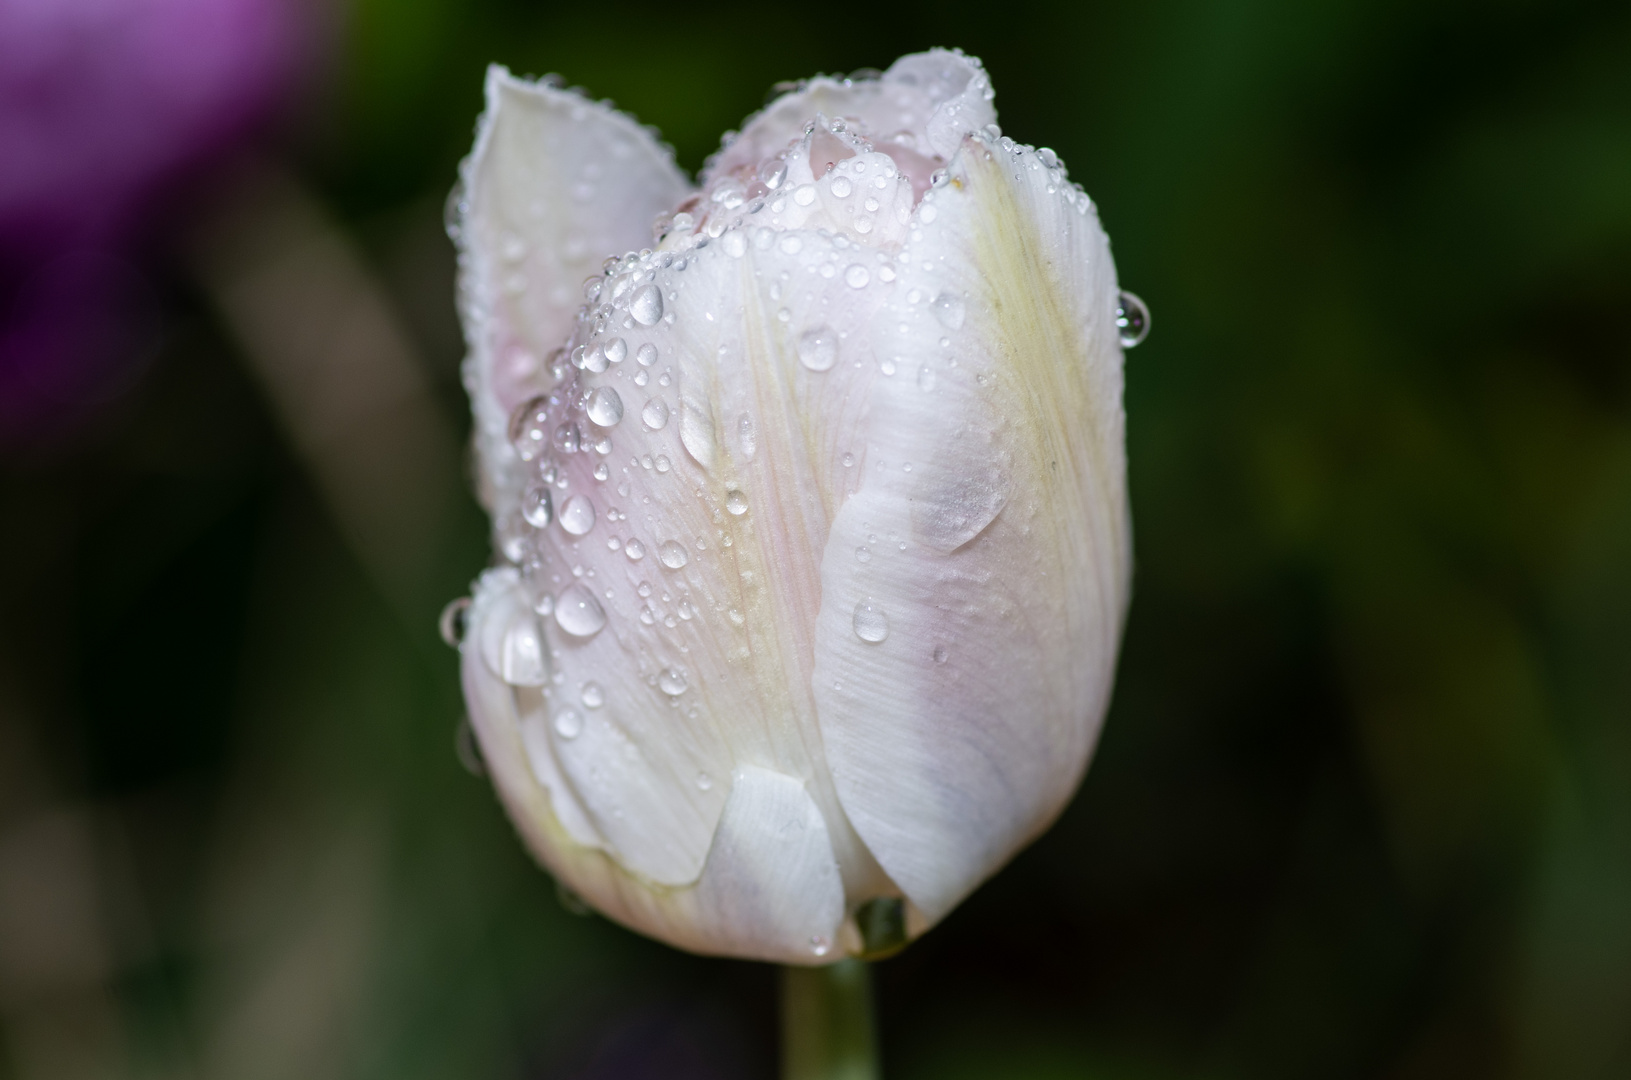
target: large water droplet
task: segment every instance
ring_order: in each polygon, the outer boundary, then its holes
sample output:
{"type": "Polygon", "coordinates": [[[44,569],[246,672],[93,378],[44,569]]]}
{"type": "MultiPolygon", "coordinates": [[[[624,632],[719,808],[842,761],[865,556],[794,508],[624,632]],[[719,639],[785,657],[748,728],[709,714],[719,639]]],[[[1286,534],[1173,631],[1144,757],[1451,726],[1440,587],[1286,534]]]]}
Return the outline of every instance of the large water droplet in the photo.
{"type": "Polygon", "coordinates": [[[625,341],[619,337],[614,337],[604,345],[604,354],[609,363],[615,364],[623,362],[628,353],[628,347],[625,341]]]}
{"type": "Polygon", "coordinates": [[[801,364],[811,371],[822,372],[832,368],[837,359],[838,349],[838,341],[836,333],[828,326],[820,326],[807,330],[801,334],[796,343],[796,351],[801,364]]]}
{"type": "Polygon", "coordinates": [[[932,303],[934,313],[939,322],[947,328],[954,331],[960,329],[964,322],[966,312],[965,303],[961,297],[950,291],[942,291],[932,303]]]}
{"type": "Polygon", "coordinates": [[[636,359],[640,365],[648,367],[654,364],[658,358],[658,350],[654,344],[646,341],[636,350],[636,359]]]}
{"type": "Polygon", "coordinates": [[[855,920],[863,942],[862,957],[866,959],[880,959],[896,952],[907,944],[907,934],[904,902],[898,897],[879,897],[862,904],[856,909],[855,920]]]}
{"type": "Polygon", "coordinates": [[[562,507],[559,518],[561,528],[570,535],[581,536],[590,531],[595,524],[596,514],[593,504],[587,496],[579,494],[571,496],[562,507]]]}
{"type": "Polygon", "coordinates": [[[1123,290],[1119,295],[1116,316],[1116,321],[1120,343],[1123,348],[1133,348],[1142,342],[1149,332],[1150,316],[1147,306],[1137,295],[1123,290]]]}
{"type": "Polygon", "coordinates": [[[438,623],[440,635],[446,644],[455,648],[460,647],[468,628],[468,611],[472,601],[467,597],[462,597],[449,602],[441,612],[438,623]]]}
{"type": "Polygon", "coordinates": [[[662,543],[659,547],[658,556],[663,565],[671,569],[681,569],[687,564],[688,558],[687,553],[683,545],[673,539],[662,543]]]}
{"type": "Polygon", "coordinates": [[[889,631],[888,619],[882,608],[869,599],[859,602],[855,608],[853,618],[853,627],[856,634],[863,641],[874,644],[882,642],[887,638],[889,631]]]}
{"type": "Polygon", "coordinates": [[[870,273],[866,267],[860,264],[852,264],[845,270],[844,279],[846,284],[855,289],[863,288],[870,282],[870,273]]]}
{"type": "Polygon", "coordinates": [[[828,954],[830,950],[830,942],[825,936],[817,934],[810,937],[810,944],[812,954],[818,957],[822,957],[828,954]]]}
{"type": "Polygon", "coordinates": [[[831,184],[831,191],[834,196],[841,199],[846,198],[852,193],[853,187],[850,181],[842,175],[834,179],[831,184]]]}
{"type": "Polygon", "coordinates": [[[572,454],[578,451],[582,443],[582,435],[577,425],[568,422],[560,424],[555,430],[553,442],[556,449],[563,454],[572,454]]]}
{"type": "Polygon", "coordinates": [[[540,484],[529,487],[522,496],[521,505],[521,512],[524,519],[535,528],[541,529],[548,526],[553,516],[552,496],[547,487],[540,484]]]}
{"type": "Polygon", "coordinates": [[[661,290],[655,283],[647,283],[636,291],[630,301],[629,308],[630,313],[641,325],[652,326],[662,318],[664,306],[661,290]]]}
{"type": "Polygon", "coordinates": [[[601,386],[591,392],[585,406],[586,414],[593,423],[603,428],[613,427],[621,420],[624,410],[623,402],[616,390],[608,386],[601,386]]]}
{"type": "Polygon", "coordinates": [[[602,345],[597,343],[584,350],[582,368],[593,373],[602,373],[607,370],[609,361],[602,345]]]}
{"type": "Polygon", "coordinates": [[[547,681],[547,670],[543,640],[537,621],[530,610],[525,610],[506,630],[500,646],[500,676],[506,683],[516,686],[541,686],[547,681]]]}
{"type": "Polygon", "coordinates": [[[743,492],[733,489],[727,493],[725,506],[728,512],[736,517],[745,513],[748,508],[748,500],[743,492]]]}
{"type": "Polygon", "coordinates": [[[607,617],[599,602],[586,586],[576,582],[562,592],[556,601],[554,617],[559,627],[569,635],[582,638],[592,637],[606,625],[607,617]]]}
{"type": "Polygon", "coordinates": [[[581,733],[583,725],[582,716],[574,709],[569,707],[562,709],[556,713],[553,719],[553,725],[556,732],[562,739],[570,740],[574,739],[581,733]]]}
{"type": "Polygon", "coordinates": [[[654,431],[661,430],[668,424],[670,415],[669,407],[662,398],[654,398],[647,402],[642,411],[641,416],[642,422],[647,429],[654,431]]]}
{"type": "Polygon", "coordinates": [[[630,539],[624,547],[625,554],[632,561],[638,561],[644,557],[645,551],[644,545],[639,539],[630,539]]]}
{"type": "Polygon", "coordinates": [[[684,693],[688,686],[688,681],[683,671],[674,667],[664,668],[658,677],[658,686],[661,691],[671,697],[676,697],[684,693]]]}
{"type": "Polygon", "coordinates": [[[455,731],[455,751],[460,764],[472,775],[479,777],[486,775],[486,768],[474,730],[468,717],[462,717],[455,731]]]}
{"type": "Polygon", "coordinates": [[[520,405],[512,415],[508,431],[510,442],[523,461],[531,461],[546,449],[548,410],[548,399],[543,396],[537,396],[520,405]]]}

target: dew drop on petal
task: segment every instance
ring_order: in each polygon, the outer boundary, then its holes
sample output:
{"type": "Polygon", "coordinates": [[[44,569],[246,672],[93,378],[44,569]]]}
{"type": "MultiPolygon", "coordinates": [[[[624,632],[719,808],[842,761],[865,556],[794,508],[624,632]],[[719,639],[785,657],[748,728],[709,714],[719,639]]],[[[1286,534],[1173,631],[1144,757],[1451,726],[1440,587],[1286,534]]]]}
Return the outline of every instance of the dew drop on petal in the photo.
{"type": "Polygon", "coordinates": [[[827,371],[835,364],[838,352],[838,341],[836,333],[829,327],[821,326],[807,330],[801,334],[796,343],[796,351],[801,364],[809,370],[817,372],[827,371]]]}
{"type": "Polygon", "coordinates": [[[553,516],[553,507],[550,491],[544,485],[538,484],[530,487],[524,492],[521,502],[521,511],[524,521],[536,528],[541,529],[548,526],[553,516]]]}
{"type": "Polygon", "coordinates": [[[853,617],[853,627],[856,634],[861,640],[873,644],[880,643],[887,638],[889,631],[888,619],[883,610],[871,600],[863,600],[856,605],[853,617]]]}
{"type": "Polygon", "coordinates": [[[846,284],[855,289],[864,288],[870,281],[870,274],[867,268],[860,264],[852,264],[845,270],[844,279],[846,284]]]}
{"type": "Polygon", "coordinates": [[[628,349],[626,342],[621,337],[614,337],[604,345],[604,354],[609,363],[615,364],[620,363],[627,357],[628,349]]]}
{"type": "Polygon", "coordinates": [[[669,421],[670,409],[662,398],[654,398],[647,402],[641,413],[642,422],[648,430],[656,431],[665,428],[669,421]]]}
{"type": "Polygon", "coordinates": [[[1150,322],[1150,315],[1146,304],[1135,294],[1123,290],[1119,295],[1116,316],[1116,322],[1120,343],[1123,348],[1133,348],[1142,342],[1148,334],[1150,322]]]}
{"type": "Polygon", "coordinates": [[[598,709],[604,704],[605,698],[603,688],[596,682],[591,681],[583,684],[580,689],[580,698],[584,706],[590,709],[598,709]]]}
{"type": "Polygon", "coordinates": [[[588,497],[580,494],[571,496],[562,506],[559,518],[561,528],[570,535],[581,536],[589,532],[595,524],[596,514],[593,504],[588,497]]]}
{"type": "Polygon", "coordinates": [[[933,659],[936,664],[943,664],[947,661],[948,655],[948,651],[944,645],[936,645],[933,651],[933,659]]]}
{"type": "Polygon", "coordinates": [[[594,344],[584,351],[582,367],[586,370],[595,373],[602,373],[608,368],[608,359],[603,347],[599,344],[594,344]]]}
{"type": "Polygon", "coordinates": [[[554,715],[553,724],[556,733],[563,739],[570,740],[575,738],[581,733],[583,724],[582,717],[574,708],[563,708],[554,715]]]}
{"type": "Polygon", "coordinates": [[[676,697],[684,693],[688,686],[688,681],[683,671],[673,667],[667,667],[658,675],[658,687],[665,694],[671,697],[676,697]]]}
{"type": "Polygon", "coordinates": [[[810,943],[812,954],[818,957],[824,957],[830,950],[830,943],[825,936],[817,934],[810,937],[810,943]]]}
{"type": "Polygon", "coordinates": [[[639,346],[636,352],[636,359],[640,365],[648,367],[654,364],[658,358],[658,350],[654,344],[647,342],[639,346]]]}
{"type": "Polygon", "coordinates": [[[856,557],[859,562],[864,563],[870,562],[872,556],[870,550],[865,546],[861,546],[856,549],[856,557]]]}
{"type": "Polygon", "coordinates": [[[674,540],[664,541],[659,547],[658,556],[664,566],[670,569],[681,569],[687,564],[688,558],[687,553],[683,545],[674,540]]]}
{"type": "Polygon", "coordinates": [[[948,329],[955,331],[961,328],[965,319],[965,303],[961,297],[950,291],[942,291],[931,304],[937,320],[948,329]]]}
{"type": "Polygon", "coordinates": [[[620,395],[610,386],[600,386],[591,392],[585,406],[585,410],[590,420],[599,427],[608,428],[615,426],[623,416],[624,408],[620,395]]]}
{"type": "Polygon", "coordinates": [[[636,321],[645,326],[652,326],[662,318],[664,306],[661,290],[655,283],[647,283],[639,288],[630,299],[629,311],[636,321]]]}
{"type": "Polygon", "coordinates": [[[517,408],[511,418],[508,433],[511,444],[523,461],[530,461],[544,451],[547,434],[548,398],[539,395],[525,402],[517,408]]]}
{"type": "Polygon", "coordinates": [[[739,516],[745,513],[748,508],[748,502],[744,493],[739,490],[732,490],[727,493],[725,506],[728,512],[734,516],[739,516]]]}
{"type": "Polygon", "coordinates": [[[569,635],[581,638],[591,637],[604,628],[607,618],[603,608],[590,590],[581,583],[575,583],[562,592],[555,605],[554,617],[558,626],[569,635]]]}
{"type": "Polygon", "coordinates": [[[632,561],[639,561],[644,557],[645,551],[644,543],[637,539],[630,539],[624,547],[624,552],[628,559],[632,561]]]}
{"type": "Polygon", "coordinates": [[[455,648],[460,646],[467,631],[468,611],[472,602],[469,597],[460,597],[448,603],[441,612],[438,622],[438,626],[441,638],[448,645],[455,648]]]}
{"type": "Polygon", "coordinates": [[[839,199],[846,198],[851,194],[853,189],[850,181],[846,177],[839,176],[832,181],[831,188],[832,194],[839,199]]]}
{"type": "Polygon", "coordinates": [[[802,185],[794,190],[793,195],[794,202],[801,206],[809,206],[815,201],[816,195],[816,191],[812,185],[802,185]]]}
{"type": "Polygon", "coordinates": [[[699,772],[695,783],[700,791],[707,791],[711,789],[713,785],[712,778],[705,772],[699,772]]]}

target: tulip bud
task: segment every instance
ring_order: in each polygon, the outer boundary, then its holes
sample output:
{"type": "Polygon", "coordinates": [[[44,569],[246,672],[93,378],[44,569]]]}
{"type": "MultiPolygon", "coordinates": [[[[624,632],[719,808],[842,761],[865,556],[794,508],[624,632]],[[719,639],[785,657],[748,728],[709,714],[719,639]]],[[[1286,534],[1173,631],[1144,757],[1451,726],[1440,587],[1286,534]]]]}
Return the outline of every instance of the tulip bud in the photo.
{"type": "Polygon", "coordinates": [[[988,77],[976,59],[939,50],[903,58],[879,78],[810,80],[769,105],[713,156],[694,190],[648,131],[604,105],[491,68],[484,116],[449,217],[458,246],[480,485],[502,563],[477,581],[460,648],[470,718],[499,795],[533,853],[586,902],[619,922],[691,951],[809,964],[896,948],[934,923],[1054,820],[1082,779],[1109,697],[1131,573],[1122,404],[1122,323],[1143,318],[1122,295],[1096,210],[1053,155],[999,135],[988,77]]]}

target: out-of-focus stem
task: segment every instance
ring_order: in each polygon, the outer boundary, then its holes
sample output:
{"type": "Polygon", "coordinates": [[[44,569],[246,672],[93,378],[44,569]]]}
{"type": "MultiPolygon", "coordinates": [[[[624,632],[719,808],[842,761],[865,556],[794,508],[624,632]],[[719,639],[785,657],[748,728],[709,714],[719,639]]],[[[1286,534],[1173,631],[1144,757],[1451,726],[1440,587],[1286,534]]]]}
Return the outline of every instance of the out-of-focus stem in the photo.
{"type": "Polygon", "coordinates": [[[782,972],[782,1080],[878,1080],[879,1071],[874,1032],[870,967],[866,961],[850,958],[822,967],[783,967],[782,972]]]}

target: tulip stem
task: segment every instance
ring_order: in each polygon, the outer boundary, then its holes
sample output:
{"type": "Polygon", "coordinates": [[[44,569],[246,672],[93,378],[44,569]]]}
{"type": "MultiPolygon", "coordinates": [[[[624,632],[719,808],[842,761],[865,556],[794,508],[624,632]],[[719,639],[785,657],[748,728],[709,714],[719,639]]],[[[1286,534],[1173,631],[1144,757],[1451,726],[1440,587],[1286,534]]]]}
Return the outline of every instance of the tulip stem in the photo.
{"type": "Polygon", "coordinates": [[[880,1074],[874,1035],[870,964],[860,959],[848,958],[823,967],[782,967],[782,1080],[877,1080],[880,1074]]]}

